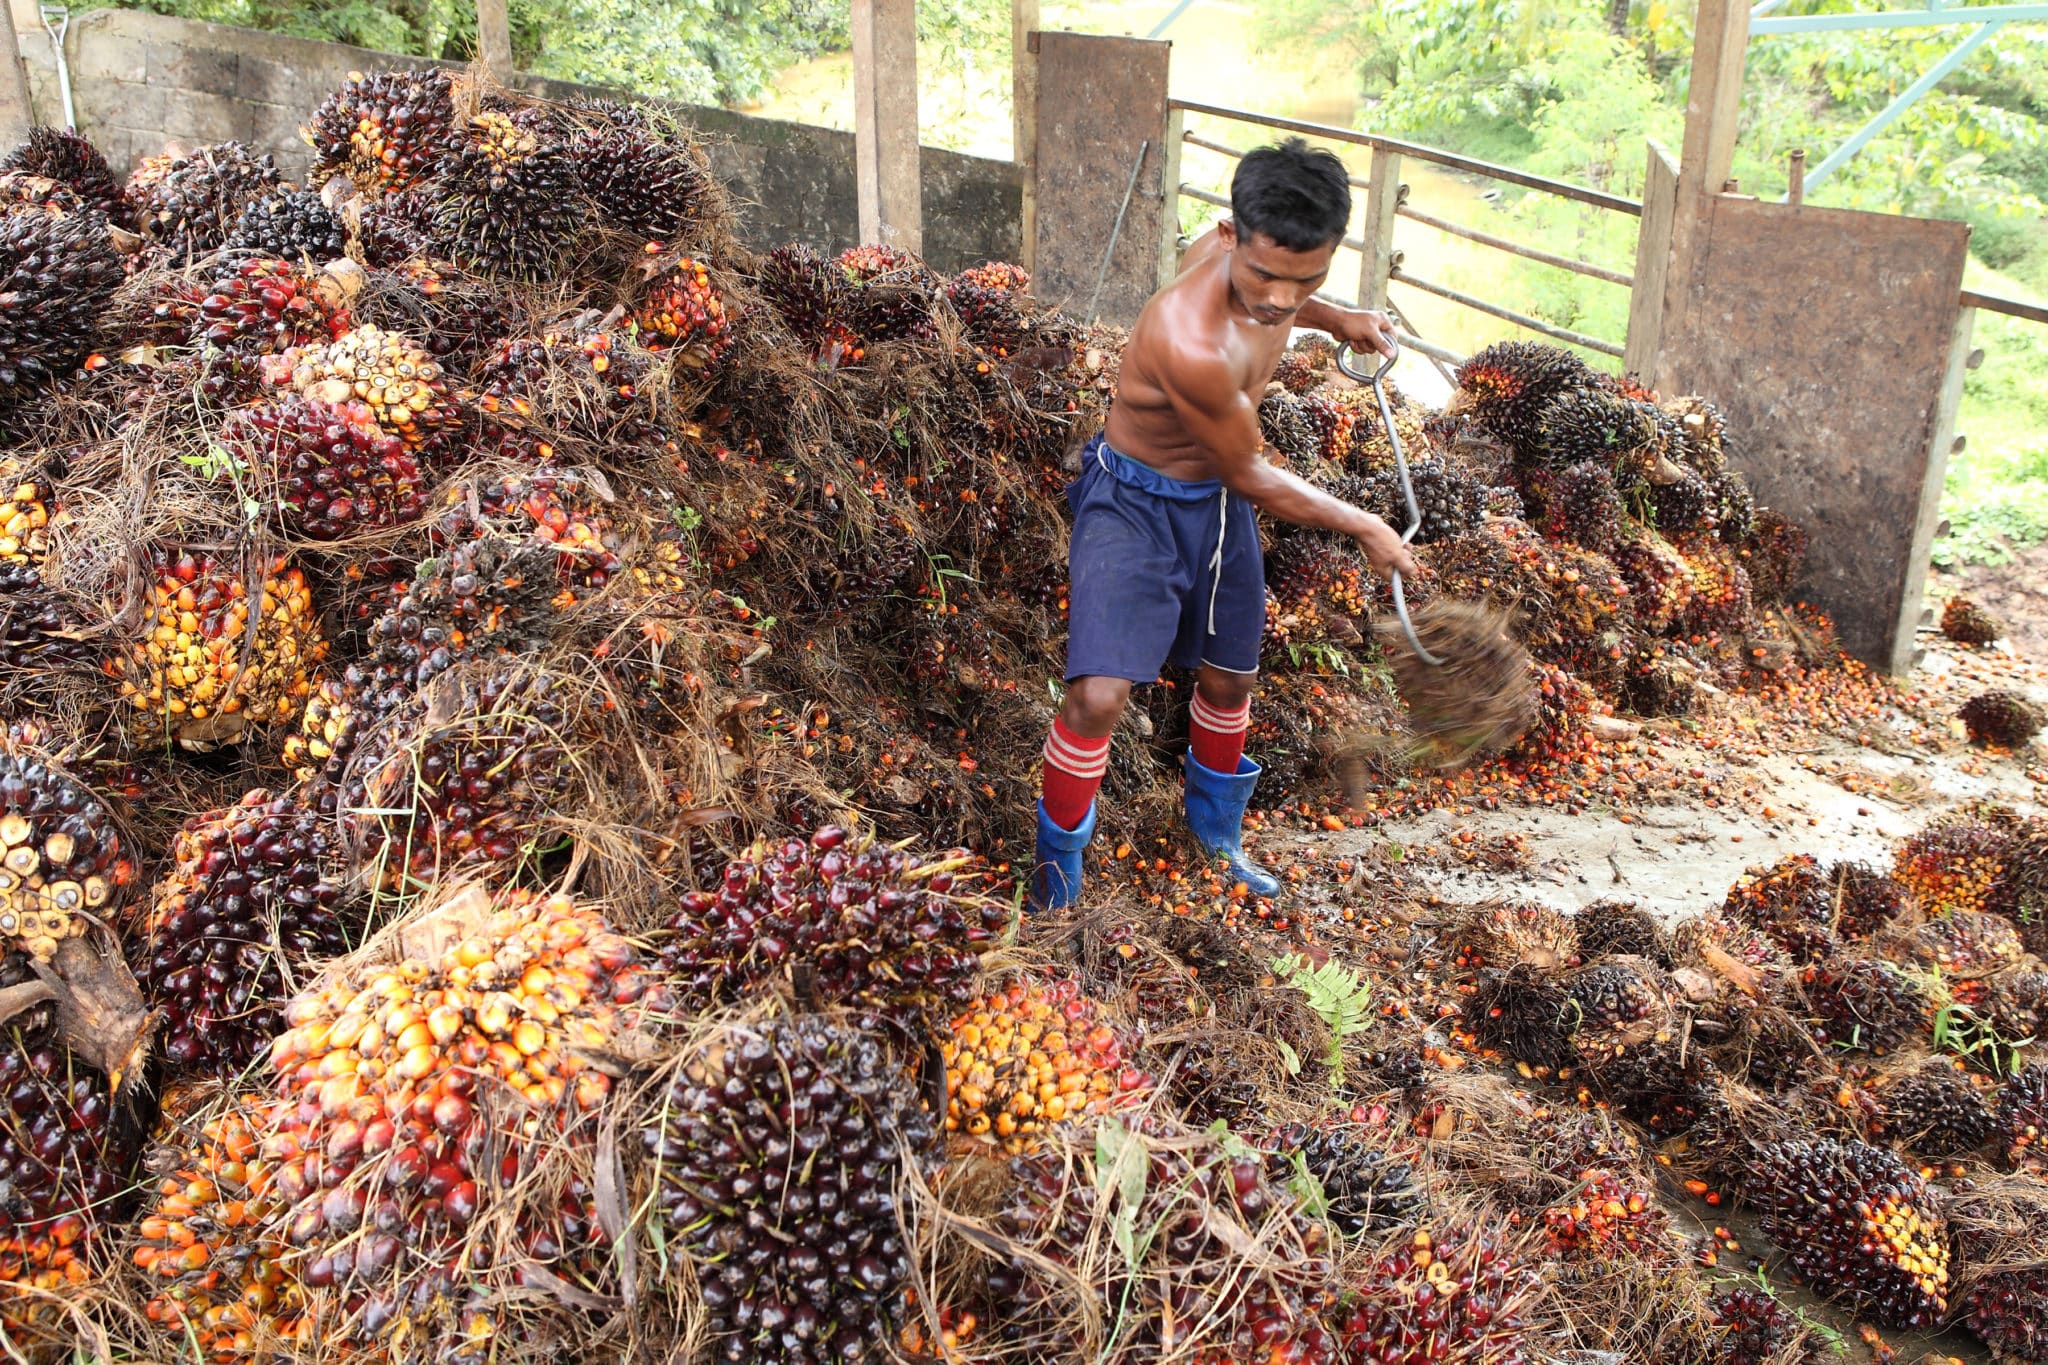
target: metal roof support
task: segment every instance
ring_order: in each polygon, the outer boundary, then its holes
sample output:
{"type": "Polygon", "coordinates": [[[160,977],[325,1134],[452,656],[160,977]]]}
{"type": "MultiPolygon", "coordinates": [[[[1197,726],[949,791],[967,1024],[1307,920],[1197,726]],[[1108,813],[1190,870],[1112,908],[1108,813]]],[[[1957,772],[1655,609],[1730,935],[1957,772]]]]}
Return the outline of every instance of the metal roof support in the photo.
{"type": "Polygon", "coordinates": [[[2004,26],[2002,22],[1987,22],[1979,25],[1973,33],[1903,91],[1887,106],[1853,134],[1806,175],[1803,188],[1809,192],[1854,156],[1897,117],[1931,90],[2004,26]]]}
{"type": "MultiPolygon", "coordinates": [[[[2048,3],[1979,6],[1951,5],[1946,7],[1931,5],[1922,9],[1777,17],[1752,17],[1751,36],[1934,26],[1968,23],[1988,24],[2014,22],[2023,23],[2048,21],[2048,3]]],[[[1773,0],[1764,0],[1764,5],[1774,8],[1773,0]]]]}

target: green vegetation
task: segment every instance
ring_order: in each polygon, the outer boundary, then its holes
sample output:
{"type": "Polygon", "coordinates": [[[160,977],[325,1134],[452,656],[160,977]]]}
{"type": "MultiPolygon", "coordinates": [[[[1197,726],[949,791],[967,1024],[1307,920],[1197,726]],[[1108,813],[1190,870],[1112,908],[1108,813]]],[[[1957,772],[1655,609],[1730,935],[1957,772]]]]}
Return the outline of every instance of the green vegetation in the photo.
{"type": "MultiPolygon", "coordinates": [[[[1278,0],[1264,10],[1264,42],[1299,55],[1341,53],[1353,69],[1367,127],[1629,195],[1642,191],[1645,136],[1678,145],[1689,70],[1691,7],[1675,0],[1548,5],[1531,0],[1386,0],[1363,9],[1340,0],[1278,0]]],[[[1807,197],[1816,204],[1962,219],[1972,225],[1971,287],[2032,301],[2048,295],[2048,65],[2038,60],[2048,25],[2009,26],[1807,197]]],[[[1805,147],[1815,165],[1965,36],[1967,29],[1923,28],[1756,38],[1750,46],[1735,174],[1747,192],[1777,198],[1787,187],[1787,153],[1805,147]]],[[[1969,445],[1951,464],[1946,509],[1955,531],[1938,553],[1943,560],[1998,560],[2012,547],[2048,538],[2048,328],[1981,313],[1975,337],[1988,359],[1967,381],[1961,426],[1969,445]]],[[[1630,265],[1635,223],[1544,196],[1509,190],[1496,206],[1500,234],[1618,268],[1630,265]]],[[[1482,293],[1547,320],[1617,341],[1626,331],[1626,291],[1519,261],[1491,274],[1482,293]]],[[[1792,0],[1779,15],[1886,8],[1876,0],[1792,0]]],[[[1459,266],[1449,263],[1446,282],[1461,284],[1459,266]]]]}
{"type": "MultiPolygon", "coordinates": [[[[520,69],[543,75],[694,103],[732,103],[756,99],[791,62],[848,46],[848,7],[843,0],[508,0],[514,57],[520,69]]],[[[419,56],[466,61],[475,53],[474,0],[83,0],[75,10],[110,4],[419,56]]],[[[937,0],[919,6],[920,36],[943,51],[1008,43],[1008,11],[993,0],[937,0]]]]}

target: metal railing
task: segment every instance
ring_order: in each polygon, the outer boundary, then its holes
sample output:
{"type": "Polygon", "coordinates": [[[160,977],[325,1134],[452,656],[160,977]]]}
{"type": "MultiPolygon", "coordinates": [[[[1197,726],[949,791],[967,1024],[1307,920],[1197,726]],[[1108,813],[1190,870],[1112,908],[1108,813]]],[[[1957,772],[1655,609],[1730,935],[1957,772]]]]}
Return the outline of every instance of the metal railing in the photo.
{"type": "Polygon", "coordinates": [[[1624,288],[1633,287],[1632,274],[1539,248],[1432,215],[1408,204],[1408,186],[1399,181],[1403,159],[1413,159],[1611,212],[1640,218],[1644,209],[1640,201],[1394,138],[1329,125],[1183,100],[1169,100],[1169,182],[1176,185],[1179,197],[1228,209],[1227,196],[1181,180],[1179,155],[1182,143],[1237,160],[1245,150],[1185,129],[1190,114],[1369,148],[1373,157],[1368,177],[1350,177],[1350,184],[1365,191],[1362,235],[1343,237],[1341,247],[1361,255],[1356,299],[1320,294],[1331,303],[1387,309],[1400,322],[1412,348],[1443,365],[1461,363],[1465,357],[1418,336],[1388,288],[1397,284],[1555,340],[1619,359],[1625,354],[1622,342],[1586,334],[1473,295],[1407,270],[1395,239],[1396,219],[1405,219],[1494,250],[1624,288]]]}

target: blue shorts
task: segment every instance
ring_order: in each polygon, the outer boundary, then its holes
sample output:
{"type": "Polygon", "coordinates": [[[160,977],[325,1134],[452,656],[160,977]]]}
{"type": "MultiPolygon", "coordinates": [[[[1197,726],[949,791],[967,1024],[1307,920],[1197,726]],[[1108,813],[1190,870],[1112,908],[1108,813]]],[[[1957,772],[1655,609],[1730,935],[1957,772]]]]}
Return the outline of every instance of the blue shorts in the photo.
{"type": "Polygon", "coordinates": [[[1113,450],[1099,435],[1084,448],[1081,475],[1066,491],[1075,518],[1070,547],[1069,639],[1066,679],[1105,675],[1145,684],[1156,680],[1166,662],[1191,669],[1206,665],[1241,674],[1257,673],[1265,618],[1265,583],[1255,509],[1243,499],[1231,497],[1219,480],[1179,481],[1113,450]]]}

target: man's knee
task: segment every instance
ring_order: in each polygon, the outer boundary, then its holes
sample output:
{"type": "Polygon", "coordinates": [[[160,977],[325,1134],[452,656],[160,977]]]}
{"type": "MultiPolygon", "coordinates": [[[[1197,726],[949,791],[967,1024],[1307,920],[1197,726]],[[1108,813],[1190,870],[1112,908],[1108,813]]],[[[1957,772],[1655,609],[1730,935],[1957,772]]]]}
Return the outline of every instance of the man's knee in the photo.
{"type": "Polygon", "coordinates": [[[1069,728],[1081,735],[1092,738],[1109,734],[1114,728],[1127,703],[1131,688],[1130,681],[1114,677],[1092,676],[1075,679],[1068,686],[1061,714],[1069,728]]]}
{"type": "Polygon", "coordinates": [[[1256,687],[1257,675],[1228,672],[1211,667],[1204,667],[1197,676],[1196,687],[1203,700],[1210,706],[1223,711],[1235,711],[1243,707],[1250,699],[1256,687]]]}

